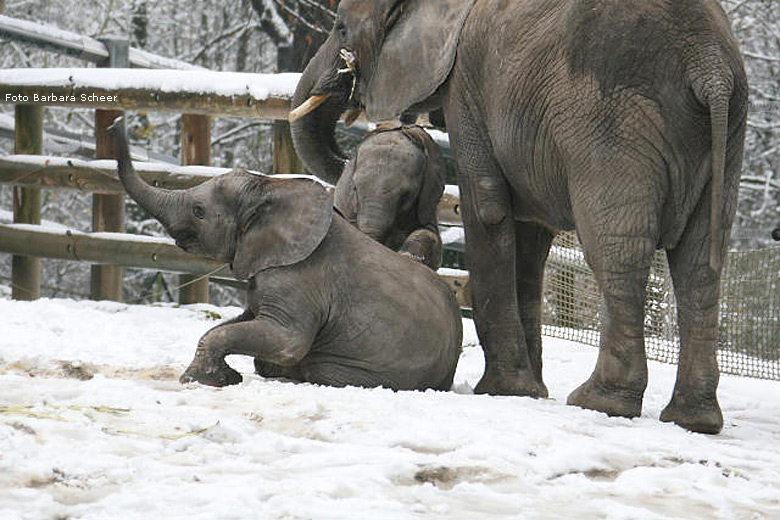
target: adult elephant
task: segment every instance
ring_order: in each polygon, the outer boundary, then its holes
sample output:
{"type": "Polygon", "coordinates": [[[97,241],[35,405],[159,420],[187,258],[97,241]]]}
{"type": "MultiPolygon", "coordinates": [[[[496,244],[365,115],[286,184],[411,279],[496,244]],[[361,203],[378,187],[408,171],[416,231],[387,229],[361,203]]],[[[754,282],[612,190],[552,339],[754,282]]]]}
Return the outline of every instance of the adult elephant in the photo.
{"type": "Polygon", "coordinates": [[[293,102],[296,106],[312,96],[294,116],[293,134],[299,154],[313,173],[332,167],[342,159],[334,147],[333,126],[344,109],[364,109],[370,120],[385,120],[406,112],[443,108],[458,172],[476,323],[487,366],[476,392],[544,397],[540,319],[543,268],[555,232],[575,229],[605,298],[604,322],[598,359],[591,377],[569,396],[568,403],[628,418],[640,415],[647,376],[642,320],[646,281],[655,249],[666,248],[678,305],[681,347],[675,390],[660,418],[699,432],[718,433],[723,421],[716,395],[719,374],[716,358],[719,282],[736,200],[746,122],[747,86],[741,58],[724,12],[716,0],[664,2],[657,0],[450,0],[428,1],[398,0],[342,0],[332,33],[303,73],[293,102]]]}

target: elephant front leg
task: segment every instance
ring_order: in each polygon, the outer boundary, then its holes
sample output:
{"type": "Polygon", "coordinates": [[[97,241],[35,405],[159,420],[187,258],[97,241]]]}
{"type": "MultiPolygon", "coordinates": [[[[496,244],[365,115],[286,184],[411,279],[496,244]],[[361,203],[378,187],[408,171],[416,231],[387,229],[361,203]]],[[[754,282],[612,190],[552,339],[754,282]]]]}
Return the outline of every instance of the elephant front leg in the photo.
{"type": "Polygon", "coordinates": [[[442,244],[440,236],[438,232],[423,228],[424,229],[417,229],[408,236],[399,250],[400,253],[420,262],[434,270],[438,269],[441,264],[442,252],[442,244]]]}
{"type": "Polygon", "coordinates": [[[253,356],[256,364],[286,368],[296,366],[308,351],[311,344],[310,338],[272,321],[255,318],[249,321],[231,322],[211,329],[200,339],[196,353],[190,365],[180,378],[180,382],[185,383],[196,381],[206,385],[218,387],[240,383],[243,377],[226,363],[225,356],[234,354],[253,356]]]}
{"type": "Polygon", "coordinates": [[[206,333],[199,341],[195,357],[186,371],[181,375],[179,380],[182,384],[194,381],[217,387],[240,383],[243,377],[224,361],[224,355],[220,358],[213,355],[213,349],[207,345],[214,343],[216,331],[226,327],[230,327],[236,324],[248,322],[254,318],[253,314],[246,309],[241,315],[218,325],[206,333]],[[213,339],[207,339],[211,335],[213,339]]]}
{"type": "MultiPolygon", "coordinates": [[[[469,266],[475,324],[485,357],[485,372],[475,389],[476,393],[545,397],[549,394],[541,378],[541,373],[530,360],[525,331],[518,304],[516,281],[516,234],[510,200],[510,189],[493,160],[479,141],[482,137],[470,135],[478,140],[464,138],[463,134],[452,132],[453,149],[457,150],[460,191],[466,239],[466,255],[469,266]]],[[[450,119],[463,123],[464,118],[450,119]]]]}
{"type": "Polygon", "coordinates": [[[475,393],[486,393],[496,395],[515,395],[537,397],[547,397],[548,391],[541,378],[541,366],[536,366],[530,359],[526,332],[519,310],[515,283],[514,232],[511,221],[490,230],[480,229],[477,233],[466,231],[466,237],[475,324],[485,356],[485,372],[475,389],[475,393]]]}
{"type": "Polygon", "coordinates": [[[237,384],[243,381],[243,377],[236,370],[229,366],[225,360],[227,353],[224,343],[226,335],[226,328],[211,330],[200,339],[194,359],[178,380],[183,384],[194,382],[198,382],[205,385],[219,387],[237,384]]]}

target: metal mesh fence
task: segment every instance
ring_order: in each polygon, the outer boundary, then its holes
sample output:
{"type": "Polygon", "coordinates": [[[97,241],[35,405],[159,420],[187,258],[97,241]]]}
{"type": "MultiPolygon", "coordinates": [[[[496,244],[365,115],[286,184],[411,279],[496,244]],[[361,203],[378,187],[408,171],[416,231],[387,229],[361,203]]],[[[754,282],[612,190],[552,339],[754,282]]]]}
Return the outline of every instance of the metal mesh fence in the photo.
{"type": "MultiPolygon", "coordinates": [[[[722,279],[718,359],[721,372],[760,378],[780,380],[780,247],[761,250],[730,252],[722,279]]],[[[558,236],[553,245],[546,269],[543,314],[543,333],[549,336],[567,339],[598,346],[602,309],[602,297],[574,234],[566,233],[558,236]]],[[[648,282],[645,315],[645,330],[646,350],[648,358],[671,363],[677,363],[679,351],[676,310],[671,281],[664,252],[659,251],[655,257],[648,282]]]]}

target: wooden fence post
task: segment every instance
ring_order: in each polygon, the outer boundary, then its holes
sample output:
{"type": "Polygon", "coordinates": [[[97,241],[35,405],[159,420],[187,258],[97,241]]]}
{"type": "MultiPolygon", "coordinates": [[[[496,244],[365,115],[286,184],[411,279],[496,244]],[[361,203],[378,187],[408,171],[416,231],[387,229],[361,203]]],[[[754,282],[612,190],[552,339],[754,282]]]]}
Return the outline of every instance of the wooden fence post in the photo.
{"type": "MultiPolygon", "coordinates": [[[[94,194],[93,199],[93,218],[92,225],[93,231],[124,232],[124,195],[94,194]]],[[[123,276],[124,270],[123,266],[100,265],[92,265],[91,270],[91,298],[95,300],[104,300],[123,301],[123,276]]],[[[95,115],[96,159],[115,159],[115,140],[109,135],[107,130],[116,118],[122,116],[125,112],[114,110],[96,110],[95,115]]],[[[107,47],[109,54],[109,61],[102,66],[113,68],[129,68],[129,43],[127,39],[111,38],[101,40],[107,47]]]]}
{"type": "MultiPolygon", "coordinates": [[[[211,120],[209,116],[190,114],[181,114],[181,161],[183,165],[199,165],[206,166],[211,164],[211,120]]],[[[179,294],[179,303],[183,304],[200,303],[209,303],[209,282],[208,277],[197,281],[195,276],[184,274],[179,276],[180,289],[179,294]]]]}
{"type": "MultiPolygon", "coordinates": [[[[295,151],[292,140],[289,123],[285,120],[275,120],[273,123],[273,135],[274,141],[272,174],[296,174],[305,173],[305,167],[295,151]]],[[[277,60],[277,70],[280,72],[290,72],[296,70],[298,58],[296,55],[296,48],[282,46],[278,49],[277,60]]]]}
{"type": "MultiPolygon", "coordinates": [[[[43,106],[15,105],[15,154],[41,154],[43,137],[43,106]]],[[[12,260],[12,298],[16,300],[34,300],[40,297],[41,273],[41,263],[40,258],[13,255],[12,260]]],[[[13,189],[13,223],[41,224],[41,190],[37,188],[24,188],[16,186],[13,189]]]]}

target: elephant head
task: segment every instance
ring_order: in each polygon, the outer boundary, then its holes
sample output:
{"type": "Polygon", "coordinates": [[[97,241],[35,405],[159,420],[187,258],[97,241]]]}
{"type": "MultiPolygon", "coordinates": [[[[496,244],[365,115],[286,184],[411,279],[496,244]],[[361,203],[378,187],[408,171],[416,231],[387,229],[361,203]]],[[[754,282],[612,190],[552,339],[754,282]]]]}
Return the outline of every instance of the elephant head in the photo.
{"type": "Polygon", "coordinates": [[[331,197],[320,183],[305,179],[282,179],[250,173],[244,170],[235,170],[185,190],[168,190],[150,186],[135,171],[130,160],[124,122],[117,121],[112,127],[117,143],[117,156],[119,177],[127,192],[137,203],[163,224],[178,246],[188,252],[230,264],[236,279],[248,279],[264,269],[295,264],[307,258],[323,240],[330,226],[332,215],[331,197]]]}
{"type": "Polygon", "coordinates": [[[339,5],[338,16],[330,35],[303,72],[292,102],[296,109],[291,112],[292,133],[296,149],[303,162],[312,173],[335,184],[343,169],[346,159],[336,145],[333,133],[340,115],[347,109],[365,109],[367,117],[373,121],[382,121],[400,117],[403,112],[429,100],[446,80],[453,65],[460,31],[475,0],[442,0],[438,1],[380,0],[370,2],[344,0],[339,5]]]}

